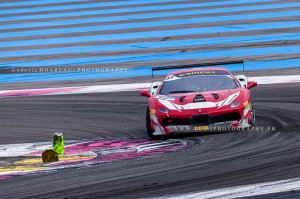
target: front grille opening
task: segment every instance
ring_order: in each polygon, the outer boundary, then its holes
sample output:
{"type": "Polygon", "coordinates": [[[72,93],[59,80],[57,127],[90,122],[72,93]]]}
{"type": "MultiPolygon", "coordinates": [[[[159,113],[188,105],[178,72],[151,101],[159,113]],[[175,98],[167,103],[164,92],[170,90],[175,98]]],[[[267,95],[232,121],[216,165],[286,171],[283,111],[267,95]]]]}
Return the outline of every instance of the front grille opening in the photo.
{"type": "Polygon", "coordinates": [[[231,121],[235,121],[240,119],[240,116],[238,112],[234,112],[234,113],[225,114],[217,116],[212,117],[212,116],[205,114],[197,115],[193,115],[191,118],[187,119],[182,119],[168,118],[164,118],[163,120],[163,124],[164,126],[173,125],[209,125],[213,123],[217,123],[231,121]]]}
{"type": "Polygon", "coordinates": [[[210,123],[210,117],[207,115],[194,115],[192,118],[193,122],[191,123],[202,125],[206,125],[210,123]]]}
{"type": "Polygon", "coordinates": [[[240,119],[240,115],[236,112],[235,113],[231,113],[218,116],[213,117],[213,123],[216,123],[230,121],[235,121],[240,119]]]}
{"type": "Polygon", "coordinates": [[[187,119],[178,119],[170,118],[167,118],[163,119],[163,124],[164,126],[171,125],[189,125],[189,120],[187,119]]]}

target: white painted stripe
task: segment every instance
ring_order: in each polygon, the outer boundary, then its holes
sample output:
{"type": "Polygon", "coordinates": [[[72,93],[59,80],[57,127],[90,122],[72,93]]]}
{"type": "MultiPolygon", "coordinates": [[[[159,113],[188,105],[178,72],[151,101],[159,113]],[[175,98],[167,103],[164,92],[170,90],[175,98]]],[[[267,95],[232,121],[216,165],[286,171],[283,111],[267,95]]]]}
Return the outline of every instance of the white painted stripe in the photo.
{"type": "Polygon", "coordinates": [[[208,191],[193,193],[178,195],[174,195],[156,198],[159,199],[214,199],[220,198],[225,199],[229,199],[243,197],[255,196],[268,194],[272,194],[276,193],[293,191],[300,190],[300,178],[295,178],[293,179],[285,180],[270,182],[261,183],[249,185],[238,186],[220,189],[208,191]]]}
{"type": "Polygon", "coordinates": [[[253,77],[249,77],[248,80],[251,81],[255,81],[259,84],[270,84],[287,83],[291,83],[300,81],[300,75],[290,75],[288,76],[269,76],[253,77]]]}
{"type": "Polygon", "coordinates": [[[20,144],[16,144],[0,145],[0,158],[7,157],[11,157],[24,156],[37,151],[41,151],[52,148],[52,144],[49,142],[43,142],[39,143],[30,143],[20,144]]]}
{"type": "MultiPolygon", "coordinates": [[[[107,85],[85,86],[72,87],[54,88],[33,89],[17,90],[6,90],[0,91],[0,98],[7,97],[27,96],[44,95],[50,95],[73,94],[97,93],[119,92],[124,91],[135,91],[144,89],[150,87],[151,83],[135,83],[133,84],[121,84],[107,85]]],[[[289,83],[293,83],[300,82],[300,75],[292,75],[288,76],[271,76],[251,77],[247,78],[250,80],[257,81],[258,84],[268,84],[289,83]]]]}
{"type": "Polygon", "coordinates": [[[116,92],[125,91],[140,90],[144,88],[149,88],[151,84],[152,83],[137,83],[133,84],[119,84],[109,85],[87,86],[71,87],[55,88],[48,88],[36,89],[14,90],[6,90],[0,91],[0,98],[8,97],[27,96],[53,95],[71,94],[75,94],[96,93],[103,93],[116,92]]]}

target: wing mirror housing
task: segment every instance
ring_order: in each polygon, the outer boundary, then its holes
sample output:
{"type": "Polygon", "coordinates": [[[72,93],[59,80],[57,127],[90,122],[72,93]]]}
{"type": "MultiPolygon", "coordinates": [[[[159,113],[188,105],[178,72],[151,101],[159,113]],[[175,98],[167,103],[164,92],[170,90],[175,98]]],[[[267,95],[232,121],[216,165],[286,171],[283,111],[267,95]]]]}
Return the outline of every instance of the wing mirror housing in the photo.
{"type": "Polygon", "coordinates": [[[247,88],[247,85],[248,81],[246,76],[244,75],[236,75],[235,77],[238,81],[242,87],[247,88]]]}
{"type": "Polygon", "coordinates": [[[151,96],[156,94],[158,90],[160,85],[163,83],[161,82],[156,82],[152,83],[152,84],[150,88],[150,94],[151,96]]]}
{"type": "Polygon", "coordinates": [[[257,86],[257,82],[253,81],[248,81],[247,85],[247,89],[250,89],[256,86],[257,86]]]}
{"type": "Polygon", "coordinates": [[[145,97],[150,98],[151,97],[150,90],[148,89],[144,89],[146,90],[142,90],[140,93],[140,95],[145,97]]]}

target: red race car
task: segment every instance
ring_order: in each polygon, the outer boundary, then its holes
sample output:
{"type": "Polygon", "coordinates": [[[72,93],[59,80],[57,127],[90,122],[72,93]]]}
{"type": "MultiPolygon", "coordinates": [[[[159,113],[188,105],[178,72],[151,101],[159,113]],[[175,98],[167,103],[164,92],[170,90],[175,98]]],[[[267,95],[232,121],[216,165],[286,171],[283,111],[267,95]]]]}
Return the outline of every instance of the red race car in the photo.
{"type": "Polygon", "coordinates": [[[146,119],[147,131],[150,137],[154,137],[171,134],[189,132],[207,132],[228,131],[234,129],[242,129],[250,127],[255,121],[255,113],[252,106],[250,93],[249,89],[257,85],[255,81],[248,81],[244,75],[233,76],[226,68],[202,68],[200,69],[180,70],[171,73],[167,75],[163,82],[155,82],[151,85],[150,89],[142,90],[140,94],[149,98],[148,101],[148,107],[146,113],[146,119]]]}

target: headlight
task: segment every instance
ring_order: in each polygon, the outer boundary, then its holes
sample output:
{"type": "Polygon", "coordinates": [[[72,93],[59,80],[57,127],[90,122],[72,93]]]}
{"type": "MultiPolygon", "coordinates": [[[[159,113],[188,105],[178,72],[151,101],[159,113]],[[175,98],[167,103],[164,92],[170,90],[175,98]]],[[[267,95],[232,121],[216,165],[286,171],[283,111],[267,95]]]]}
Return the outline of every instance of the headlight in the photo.
{"type": "Polygon", "coordinates": [[[235,102],[231,104],[231,108],[234,108],[240,105],[241,101],[236,101],[238,102],[235,102]]]}
{"type": "Polygon", "coordinates": [[[159,111],[163,113],[169,113],[169,109],[165,108],[158,108],[159,111]]]}

